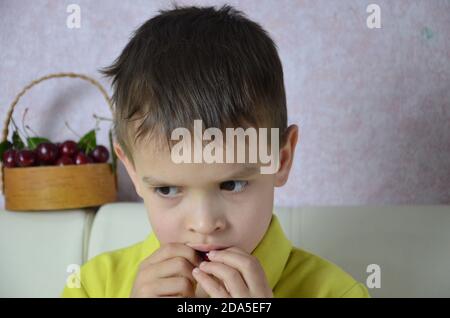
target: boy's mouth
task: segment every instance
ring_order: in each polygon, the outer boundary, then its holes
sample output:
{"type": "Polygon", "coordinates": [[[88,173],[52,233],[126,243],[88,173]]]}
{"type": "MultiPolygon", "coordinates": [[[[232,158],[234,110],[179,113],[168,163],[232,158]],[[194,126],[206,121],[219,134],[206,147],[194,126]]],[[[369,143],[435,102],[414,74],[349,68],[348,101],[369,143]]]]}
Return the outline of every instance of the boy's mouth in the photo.
{"type": "Polygon", "coordinates": [[[213,245],[196,245],[186,244],[196,250],[198,254],[199,254],[203,261],[210,261],[207,255],[207,253],[213,250],[222,250],[227,248],[229,248],[225,246],[213,245]]]}
{"type": "MultiPolygon", "coordinates": [[[[196,250],[198,254],[199,254],[203,261],[207,261],[209,262],[210,260],[207,255],[209,251],[200,251],[196,250]]],[[[216,249],[214,250],[218,250],[220,249],[216,249]]]]}
{"type": "Polygon", "coordinates": [[[208,262],[210,261],[207,255],[208,252],[197,251],[197,252],[202,259],[202,261],[206,261],[208,262]]]}

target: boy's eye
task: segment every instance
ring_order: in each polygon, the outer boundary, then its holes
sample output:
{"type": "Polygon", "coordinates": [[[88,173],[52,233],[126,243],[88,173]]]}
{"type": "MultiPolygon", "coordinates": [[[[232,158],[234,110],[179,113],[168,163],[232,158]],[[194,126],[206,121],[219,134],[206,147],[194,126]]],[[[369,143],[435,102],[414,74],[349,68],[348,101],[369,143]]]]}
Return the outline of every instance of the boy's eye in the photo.
{"type": "Polygon", "coordinates": [[[179,193],[179,191],[178,187],[174,186],[166,186],[162,187],[155,187],[154,190],[155,192],[164,197],[172,197],[179,193]]]}
{"type": "Polygon", "coordinates": [[[232,181],[227,181],[223,182],[220,184],[220,188],[223,190],[235,192],[239,192],[243,191],[248,184],[248,181],[244,181],[230,180],[232,181]]]}

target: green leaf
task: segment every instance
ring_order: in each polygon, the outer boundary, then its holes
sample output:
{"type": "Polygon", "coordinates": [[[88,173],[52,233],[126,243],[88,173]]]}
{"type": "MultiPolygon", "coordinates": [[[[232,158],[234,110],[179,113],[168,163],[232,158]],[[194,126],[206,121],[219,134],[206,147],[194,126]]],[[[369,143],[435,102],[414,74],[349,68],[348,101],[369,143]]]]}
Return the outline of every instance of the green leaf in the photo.
{"type": "Polygon", "coordinates": [[[25,148],[25,145],[22,140],[17,131],[14,131],[13,134],[12,139],[14,148],[18,150],[21,150],[25,148]]]}
{"type": "Polygon", "coordinates": [[[96,134],[94,129],[87,133],[79,140],[78,145],[79,149],[83,150],[86,154],[89,154],[96,146],[96,134]]]}
{"type": "Polygon", "coordinates": [[[0,144],[0,161],[4,160],[3,159],[3,153],[7,150],[12,148],[13,146],[13,144],[7,140],[6,140],[1,143],[0,144]]]}
{"type": "Polygon", "coordinates": [[[27,141],[28,147],[30,150],[34,150],[40,143],[45,142],[50,142],[50,140],[46,138],[40,137],[30,137],[26,139],[28,140],[27,141]]]}

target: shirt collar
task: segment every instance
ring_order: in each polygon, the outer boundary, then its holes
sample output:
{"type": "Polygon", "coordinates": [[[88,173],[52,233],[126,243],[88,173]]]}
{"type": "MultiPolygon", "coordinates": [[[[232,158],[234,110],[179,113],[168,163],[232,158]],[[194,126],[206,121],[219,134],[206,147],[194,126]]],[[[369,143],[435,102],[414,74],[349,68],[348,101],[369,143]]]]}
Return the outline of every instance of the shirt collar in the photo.
{"type": "MultiPolygon", "coordinates": [[[[271,289],[273,289],[280,278],[287,262],[292,248],[292,244],[285,235],[277,217],[274,213],[268,228],[264,236],[252,253],[259,261],[266,275],[271,289]]],[[[153,231],[144,242],[141,258],[141,261],[160,247],[160,243],[153,231]]]]}
{"type": "Polygon", "coordinates": [[[270,286],[272,290],[280,278],[290,255],[292,248],[292,244],[285,235],[277,217],[274,213],[272,216],[271,222],[263,238],[252,253],[253,256],[257,257],[264,270],[270,286]]]}

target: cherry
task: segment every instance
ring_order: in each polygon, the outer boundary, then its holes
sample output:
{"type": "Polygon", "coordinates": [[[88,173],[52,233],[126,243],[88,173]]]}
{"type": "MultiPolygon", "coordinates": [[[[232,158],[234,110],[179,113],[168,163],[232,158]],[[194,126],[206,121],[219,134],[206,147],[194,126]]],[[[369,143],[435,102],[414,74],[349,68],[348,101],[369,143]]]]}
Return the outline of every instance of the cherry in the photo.
{"type": "Polygon", "coordinates": [[[13,149],[8,149],[10,150],[6,150],[3,154],[3,165],[6,167],[11,168],[16,166],[15,161],[15,159],[17,151],[13,149]]]}
{"type": "Polygon", "coordinates": [[[208,262],[210,261],[207,255],[207,252],[197,251],[200,256],[201,257],[203,261],[208,261],[208,262]]]}
{"type": "Polygon", "coordinates": [[[84,153],[85,152],[79,151],[75,157],[75,164],[80,165],[80,164],[84,164],[93,163],[93,159],[89,156],[84,153]]]}
{"type": "Polygon", "coordinates": [[[36,153],[40,163],[46,165],[50,165],[54,164],[58,156],[58,149],[56,145],[52,143],[48,142],[44,142],[39,144],[36,149],[36,153]]]}
{"type": "Polygon", "coordinates": [[[75,141],[71,140],[66,140],[68,141],[63,142],[59,147],[61,155],[66,155],[70,157],[74,157],[77,154],[78,150],[77,144],[75,141]]]}
{"type": "Polygon", "coordinates": [[[108,161],[109,157],[109,153],[108,149],[105,146],[99,145],[94,148],[94,149],[90,154],[96,163],[104,163],[108,161]]]}
{"type": "Polygon", "coordinates": [[[30,150],[21,150],[16,153],[15,160],[16,165],[20,167],[28,167],[32,166],[36,163],[37,159],[37,157],[35,152],[30,150]]]}
{"type": "Polygon", "coordinates": [[[60,165],[64,166],[65,165],[72,165],[74,164],[74,160],[69,156],[65,155],[63,155],[57,160],[56,165],[60,165]]]}

